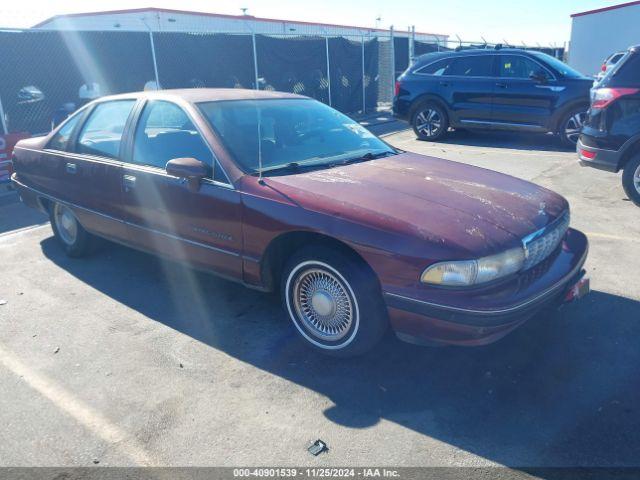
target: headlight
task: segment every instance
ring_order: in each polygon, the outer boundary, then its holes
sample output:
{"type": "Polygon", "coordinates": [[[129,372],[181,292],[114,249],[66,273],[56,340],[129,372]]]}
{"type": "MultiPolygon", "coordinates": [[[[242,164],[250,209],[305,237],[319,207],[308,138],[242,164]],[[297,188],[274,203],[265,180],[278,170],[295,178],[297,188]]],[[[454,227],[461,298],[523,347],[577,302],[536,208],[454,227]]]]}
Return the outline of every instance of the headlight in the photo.
{"type": "Polygon", "coordinates": [[[421,283],[449,286],[471,286],[489,282],[507,276],[520,270],[524,264],[525,256],[523,248],[517,247],[495,255],[489,256],[474,260],[442,262],[431,265],[421,274],[421,283]]]}

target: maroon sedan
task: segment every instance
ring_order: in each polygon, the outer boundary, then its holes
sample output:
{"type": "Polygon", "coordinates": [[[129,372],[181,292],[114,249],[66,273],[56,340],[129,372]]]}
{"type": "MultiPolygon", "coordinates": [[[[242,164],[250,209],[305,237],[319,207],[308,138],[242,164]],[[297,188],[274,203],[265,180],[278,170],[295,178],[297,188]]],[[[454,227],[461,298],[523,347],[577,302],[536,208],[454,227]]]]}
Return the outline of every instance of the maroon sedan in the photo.
{"type": "Polygon", "coordinates": [[[280,290],[284,307],[300,335],[311,345],[327,353],[350,355],[364,352],[376,344],[390,324],[400,338],[417,343],[479,345],[499,339],[546,306],[556,306],[587,291],[583,267],[587,253],[587,237],[569,227],[569,205],[564,198],[542,187],[499,173],[446,160],[399,151],[380,140],[357,123],[320,102],[292,94],[231,89],[198,89],[136,93],[103,98],[86,106],[47,136],[23,140],[16,146],[14,183],[25,203],[48,213],[56,236],[71,257],[88,252],[95,235],[183,261],[260,290],[280,290]]]}

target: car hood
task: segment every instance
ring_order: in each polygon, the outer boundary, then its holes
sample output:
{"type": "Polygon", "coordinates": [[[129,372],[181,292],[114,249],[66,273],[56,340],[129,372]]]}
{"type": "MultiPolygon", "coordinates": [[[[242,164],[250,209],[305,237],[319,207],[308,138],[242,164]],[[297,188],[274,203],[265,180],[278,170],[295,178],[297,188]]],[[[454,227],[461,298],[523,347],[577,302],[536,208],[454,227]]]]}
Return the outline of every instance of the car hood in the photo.
{"type": "Polygon", "coordinates": [[[417,236],[424,240],[447,247],[457,247],[461,254],[488,254],[519,243],[524,237],[552,222],[568,208],[566,200],[558,194],[529,182],[489,170],[452,161],[410,153],[403,153],[390,157],[321,170],[283,176],[268,177],[268,183],[304,208],[373,227],[378,229],[417,236]]]}

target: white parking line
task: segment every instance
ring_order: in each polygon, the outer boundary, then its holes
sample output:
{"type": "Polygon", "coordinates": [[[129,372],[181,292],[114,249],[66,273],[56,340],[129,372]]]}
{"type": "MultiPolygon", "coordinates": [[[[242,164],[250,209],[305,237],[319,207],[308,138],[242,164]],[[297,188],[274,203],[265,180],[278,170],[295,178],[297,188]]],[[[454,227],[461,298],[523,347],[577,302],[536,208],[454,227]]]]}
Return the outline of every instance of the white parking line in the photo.
{"type": "Polygon", "coordinates": [[[133,436],[118,427],[100,413],[77,398],[58,384],[30,368],[20,361],[10,352],[0,346],[0,363],[10,371],[24,380],[28,385],[50,401],[58,408],[70,416],[96,436],[118,449],[136,464],[142,466],[151,466],[156,464],[144,447],[137,442],[133,436]]]}
{"type": "Polygon", "coordinates": [[[587,237],[591,237],[623,241],[627,241],[636,243],[640,243],[640,238],[628,237],[621,236],[602,233],[594,232],[584,232],[587,237]]]}
{"type": "Polygon", "coordinates": [[[2,233],[0,233],[0,238],[7,237],[18,234],[33,230],[37,230],[37,229],[49,226],[49,225],[48,221],[47,223],[38,224],[21,228],[2,233]]]}

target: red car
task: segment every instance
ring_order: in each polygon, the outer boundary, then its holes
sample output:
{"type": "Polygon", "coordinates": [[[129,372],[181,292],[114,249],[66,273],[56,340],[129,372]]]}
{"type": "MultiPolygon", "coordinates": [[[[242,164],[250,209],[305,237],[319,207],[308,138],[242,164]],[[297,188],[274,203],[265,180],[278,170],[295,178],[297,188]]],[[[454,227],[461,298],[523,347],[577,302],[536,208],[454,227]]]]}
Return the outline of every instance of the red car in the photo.
{"type": "Polygon", "coordinates": [[[542,187],[499,173],[441,159],[400,151],[380,140],[357,123],[320,102],[293,94],[233,89],[198,89],[136,93],[102,98],[79,111],[46,137],[23,140],[16,146],[14,183],[25,203],[49,213],[54,232],[69,256],[86,254],[95,235],[183,261],[260,290],[280,290],[285,310],[303,339],[318,350],[338,355],[355,355],[374,347],[390,324],[400,338],[417,343],[479,345],[499,339],[546,306],[558,305],[585,292],[584,267],[588,243],[584,234],[569,228],[569,206],[564,198],[542,187]]]}

